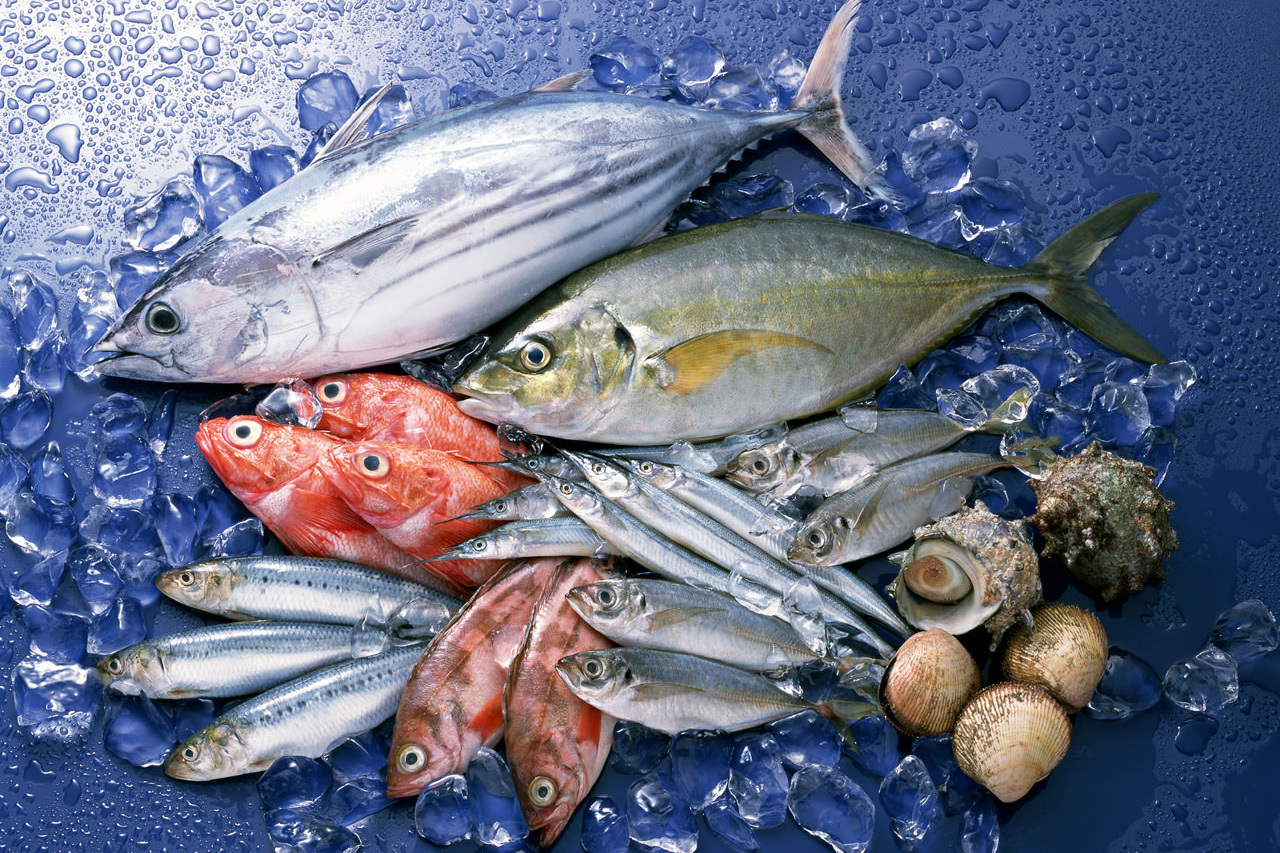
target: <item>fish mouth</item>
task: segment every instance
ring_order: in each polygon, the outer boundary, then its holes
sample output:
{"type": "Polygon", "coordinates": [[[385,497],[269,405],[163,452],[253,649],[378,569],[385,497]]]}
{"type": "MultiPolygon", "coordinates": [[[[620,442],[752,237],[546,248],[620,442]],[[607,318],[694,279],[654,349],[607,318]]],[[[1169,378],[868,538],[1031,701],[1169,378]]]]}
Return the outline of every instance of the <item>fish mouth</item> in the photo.
{"type": "MultiPolygon", "coordinates": [[[[487,394],[483,396],[467,396],[459,400],[457,404],[458,409],[465,414],[490,423],[501,423],[515,410],[510,395],[491,395],[487,394]]],[[[474,393],[464,385],[459,384],[454,386],[455,393],[466,394],[474,393]]]]}
{"type": "Polygon", "coordinates": [[[175,381],[185,378],[186,372],[176,365],[171,354],[166,358],[128,350],[104,340],[95,345],[89,352],[103,354],[91,366],[100,374],[122,378],[175,381]]]}

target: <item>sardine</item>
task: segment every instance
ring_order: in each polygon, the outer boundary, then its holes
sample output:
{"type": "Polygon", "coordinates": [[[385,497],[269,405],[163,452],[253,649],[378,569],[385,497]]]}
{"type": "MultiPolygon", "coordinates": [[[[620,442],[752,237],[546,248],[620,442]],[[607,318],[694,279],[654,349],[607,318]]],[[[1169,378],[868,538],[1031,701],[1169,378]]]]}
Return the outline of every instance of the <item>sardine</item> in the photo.
{"type": "Polygon", "coordinates": [[[177,747],[164,762],[164,772],[171,777],[192,781],[206,781],[265,770],[279,757],[294,755],[318,758],[346,738],[371,729],[392,715],[413,666],[423,653],[423,645],[411,645],[327,667],[276,687],[238,704],[177,747]]]}
{"type": "Polygon", "coordinates": [[[95,665],[104,682],[121,692],[163,699],[199,697],[220,698],[257,693],[324,666],[385,651],[391,644],[386,631],[339,625],[298,622],[243,622],[206,626],[145,640],[104,658],[95,665]]]}
{"type": "Polygon", "coordinates": [[[902,233],[815,215],[772,212],[677,233],[610,258],[570,276],[506,321],[454,385],[464,412],[492,422],[511,422],[535,434],[613,444],[640,444],[707,439],[823,412],[871,394],[902,364],[911,365],[956,334],[998,301],[1018,293],[1037,299],[1104,345],[1147,363],[1166,360],[1104,303],[1085,278],[1097,256],[1155,196],[1147,193],[1124,199],[1080,222],[1020,269],[998,267],[902,233]]]}
{"type": "Polygon", "coordinates": [[[948,452],[919,457],[890,465],[851,490],[832,496],[811,513],[797,533],[789,552],[790,558],[798,563],[831,566],[871,556],[893,547],[909,539],[916,528],[962,507],[974,487],[974,478],[1008,466],[1034,471],[1035,459],[1024,457],[962,452],[948,452]]]}
{"type": "Polygon", "coordinates": [[[547,582],[532,613],[524,642],[510,669],[504,696],[504,717],[519,723],[506,729],[505,748],[517,794],[531,831],[541,831],[541,845],[550,846],[560,835],[579,803],[585,798],[602,771],[611,748],[615,719],[579,699],[560,678],[555,665],[564,656],[582,651],[612,647],[612,643],[580,618],[564,599],[571,588],[612,576],[604,564],[587,559],[560,565],[547,582]]]}
{"type": "Polygon", "coordinates": [[[985,423],[971,428],[938,412],[908,409],[879,409],[857,406],[843,410],[838,416],[800,426],[770,444],[745,451],[728,465],[726,478],[753,493],[767,492],[771,498],[783,498],[807,487],[825,496],[849,489],[884,466],[906,459],[942,450],[974,432],[1005,431],[1025,415],[1032,393],[1024,386],[993,411],[985,423]]]}
{"type": "Polygon", "coordinates": [[[659,579],[632,578],[600,581],[571,589],[567,602],[593,627],[619,645],[697,654],[743,669],[760,672],[821,659],[785,621],[752,611],[728,595],[659,579]]]}
{"type": "Polygon", "coordinates": [[[308,167],[233,215],[166,272],[105,334],[96,348],[111,355],[97,367],[108,375],[175,382],[263,383],[287,376],[312,376],[390,362],[439,348],[487,327],[560,278],[642,239],[662,226],[675,206],[748,145],[791,127],[804,134],[856,184],[871,187],[873,161],[843,120],[838,93],[860,0],[849,0],[834,18],[789,109],[774,113],[700,109],[670,102],[595,91],[537,91],[463,107],[361,141],[357,140],[371,109],[367,103],[308,167]]]}
{"type": "Polygon", "coordinates": [[[856,717],[880,712],[871,703],[842,703],[838,709],[825,704],[815,704],[782,691],[765,677],[713,660],[691,655],[651,649],[620,648],[583,652],[563,658],[557,666],[562,678],[581,699],[618,718],[633,721],[672,735],[688,729],[717,729],[735,733],[812,707],[827,716],[856,717]]]}
{"type": "Polygon", "coordinates": [[[523,642],[533,608],[549,576],[562,559],[550,558],[519,563],[495,576],[471,598],[444,630],[431,643],[410,677],[397,712],[387,773],[387,790],[390,797],[414,796],[427,785],[445,775],[462,772],[481,746],[492,746],[503,737],[505,723],[501,704],[509,668],[523,642]]]}
{"type": "Polygon", "coordinates": [[[537,482],[489,501],[458,517],[499,521],[529,520],[572,515],[556,498],[548,484],[541,482],[537,482]]]}
{"type": "Polygon", "coordinates": [[[441,555],[430,560],[453,559],[524,559],[549,556],[576,556],[587,557],[604,556],[617,553],[616,549],[597,534],[580,519],[572,515],[541,519],[513,521],[450,548],[441,555]]]}
{"type": "Polygon", "coordinates": [[[344,561],[304,557],[270,555],[214,559],[161,572],[154,582],[164,595],[189,607],[234,619],[300,621],[354,625],[366,622],[382,625],[402,624],[434,634],[440,630],[463,603],[458,598],[414,581],[344,561]]]}

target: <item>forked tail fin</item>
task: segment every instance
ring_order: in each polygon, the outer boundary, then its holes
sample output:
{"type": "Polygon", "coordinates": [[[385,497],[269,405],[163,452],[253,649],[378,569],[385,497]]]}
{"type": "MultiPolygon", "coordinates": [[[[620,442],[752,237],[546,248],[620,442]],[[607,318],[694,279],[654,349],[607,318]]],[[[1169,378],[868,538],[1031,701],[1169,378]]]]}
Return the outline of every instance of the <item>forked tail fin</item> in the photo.
{"type": "Polygon", "coordinates": [[[1137,215],[1158,197],[1154,192],[1130,196],[1112,204],[1075,225],[1051,243],[1030,261],[1024,269],[1043,274],[1052,280],[1043,293],[1039,289],[1029,292],[1068,322],[1110,349],[1146,363],[1167,363],[1167,359],[1109,307],[1087,281],[1088,270],[1102,252],[1137,215]]]}
{"type": "Polygon", "coordinates": [[[886,195],[878,179],[874,174],[875,164],[868,149],[854,134],[844,118],[839,93],[853,34],[853,21],[861,6],[861,0],[848,0],[831,21],[814,55],[807,73],[791,105],[791,109],[813,113],[795,128],[812,142],[846,176],[865,191],[882,196],[886,195]]]}

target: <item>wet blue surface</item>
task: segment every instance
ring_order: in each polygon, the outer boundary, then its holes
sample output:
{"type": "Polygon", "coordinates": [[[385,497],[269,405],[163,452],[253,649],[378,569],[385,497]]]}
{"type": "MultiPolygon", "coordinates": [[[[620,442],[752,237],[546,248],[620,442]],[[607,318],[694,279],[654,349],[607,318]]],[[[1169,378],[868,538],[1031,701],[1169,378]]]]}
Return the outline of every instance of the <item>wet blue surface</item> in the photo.
{"type": "MultiPolygon", "coordinates": [[[[335,118],[380,82],[398,81],[419,117],[460,102],[519,91],[571,70],[592,69],[599,84],[725,106],[778,105],[794,91],[794,60],[806,62],[836,3],[664,1],[599,3],[517,0],[493,4],[390,0],[361,4],[121,3],[51,12],[21,1],[1,12],[0,262],[13,292],[0,294],[0,434],[32,468],[0,458],[0,495],[6,507],[2,586],[23,606],[0,605],[0,745],[0,825],[11,849],[58,852],[133,849],[267,851],[274,841],[341,850],[357,834],[368,851],[418,851],[411,799],[374,813],[363,783],[339,795],[336,779],[324,814],[265,810],[255,777],[201,785],[178,783],[109,753],[110,720],[165,722],[149,712],[113,716],[82,666],[90,641],[110,647],[140,621],[155,635],[197,623],[196,617],[145,595],[151,574],[166,560],[260,548],[260,531],[212,480],[191,440],[198,413],[226,391],[77,379],[85,350],[117,310],[111,291],[127,302],[175,260],[179,243],[289,173],[335,118]],[[62,548],[80,539],[68,572],[11,542],[62,548]],[[104,465],[123,466],[131,476],[97,478],[104,465]],[[159,456],[153,473],[138,450],[141,441],[159,456]]],[[[1109,302],[1164,352],[1193,366],[1199,380],[1176,406],[1164,373],[1145,378],[1143,400],[1113,392],[1093,408],[1099,382],[1129,383],[1128,366],[1090,357],[1091,341],[1057,329],[1081,365],[1066,376],[1041,354],[1025,364],[1050,392],[1038,424],[1115,439],[1166,471],[1181,550],[1166,562],[1167,583],[1107,606],[1059,572],[1045,571],[1048,597],[1099,608],[1111,643],[1149,662],[1158,675],[1202,650],[1221,611],[1249,597],[1280,610],[1277,491],[1280,487],[1276,282],[1280,264],[1280,193],[1274,190],[1280,10],[1269,4],[1026,3],[1010,0],[867,2],[843,88],[851,121],[912,205],[894,211],[865,200],[795,136],[784,136],[747,155],[676,217],[684,225],[786,204],[922,234],[1010,265],[1105,203],[1137,191],[1163,194],[1105,254],[1093,281],[1109,302]],[[956,123],[943,141],[912,147],[912,131],[941,117],[956,123]],[[1131,409],[1144,403],[1151,430],[1135,430],[1131,409]],[[931,204],[965,180],[944,208],[931,204]]],[[[1067,760],[1021,804],[997,807],[1001,850],[1260,850],[1280,844],[1271,777],[1280,762],[1278,680],[1263,660],[1241,670],[1238,700],[1210,719],[1164,702],[1123,722],[1080,716],[1067,760]]],[[[1035,317],[1003,315],[895,382],[901,401],[924,400],[995,364],[993,345],[1012,353],[1042,331],[1035,317]]],[[[596,789],[626,810],[628,789],[660,761],[635,742],[636,773],[613,766],[596,789]]],[[[761,848],[828,849],[788,821],[755,832],[761,848]]],[[[844,759],[840,769],[876,801],[881,779],[844,759]]],[[[878,811],[871,850],[897,850],[887,813],[878,811]]],[[[407,119],[403,98],[379,109],[380,127],[407,119]]],[[[731,849],[698,820],[700,850],[731,849]]],[[[556,850],[577,850],[582,816],[576,816],[556,850]]],[[[860,573],[881,584],[891,568],[878,559],[860,573]]],[[[958,840],[962,819],[950,814],[943,829],[958,840]]],[[[371,779],[366,767],[342,783],[371,779]]]]}

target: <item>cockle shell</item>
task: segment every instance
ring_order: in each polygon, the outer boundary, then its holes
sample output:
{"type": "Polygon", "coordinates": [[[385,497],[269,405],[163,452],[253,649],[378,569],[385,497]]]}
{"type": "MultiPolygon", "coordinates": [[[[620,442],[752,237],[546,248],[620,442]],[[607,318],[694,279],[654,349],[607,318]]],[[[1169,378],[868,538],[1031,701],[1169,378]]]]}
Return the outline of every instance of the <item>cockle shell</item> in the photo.
{"type": "Polygon", "coordinates": [[[1061,762],[1071,742],[1071,722],[1057,701],[1042,689],[1033,685],[1014,682],[1003,682],[983,689],[965,706],[957,719],[953,735],[953,751],[958,765],[964,773],[987,788],[1002,802],[1010,803],[1019,799],[1061,762]]]}
{"type": "Polygon", "coordinates": [[[982,686],[981,672],[975,660],[953,635],[937,628],[914,634],[906,640],[889,661],[881,681],[881,704],[888,718],[897,728],[912,736],[935,736],[951,731],[961,709],[982,686]]]}
{"type": "Polygon", "coordinates": [[[1053,603],[1032,609],[1033,626],[1017,625],[1008,633],[1002,668],[1010,680],[1039,685],[1062,703],[1068,712],[1075,713],[1088,703],[1103,675],[1108,657],[1108,643],[1105,631],[1098,617],[1093,613],[1068,604],[1053,603]]]}
{"type": "Polygon", "coordinates": [[[1163,582],[1163,559],[1180,546],[1167,518],[1175,505],[1164,497],[1154,485],[1156,469],[1105,451],[1096,441],[1075,457],[1058,458],[1048,469],[1043,480],[1028,483],[1037,496],[1037,511],[1029,520],[1044,536],[1043,556],[1060,558],[1071,572],[1083,582],[1100,590],[1103,599],[1108,602],[1119,595],[1138,591],[1147,583],[1163,582]]]}
{"type": "Polygon", "coordinates": [[[979,504],[916,530],[914,543],[907,549],[888,558],[905,570],[918,560],[934,557],[949,568],[964,575],[973,588],[953,604],[931,601],[913,591],[901,573],[889,586],[889,592],[895,598],[899,612],[908,623],[923,630],[938,627],[957,636],[984,625],[992,637],[991,649],[995,650],[1008,627],[1025,618],[1028,608],[1043,601],[1037,559],[1025,522],[1003,519],[991,513],[985,506],[979,504]]]}

